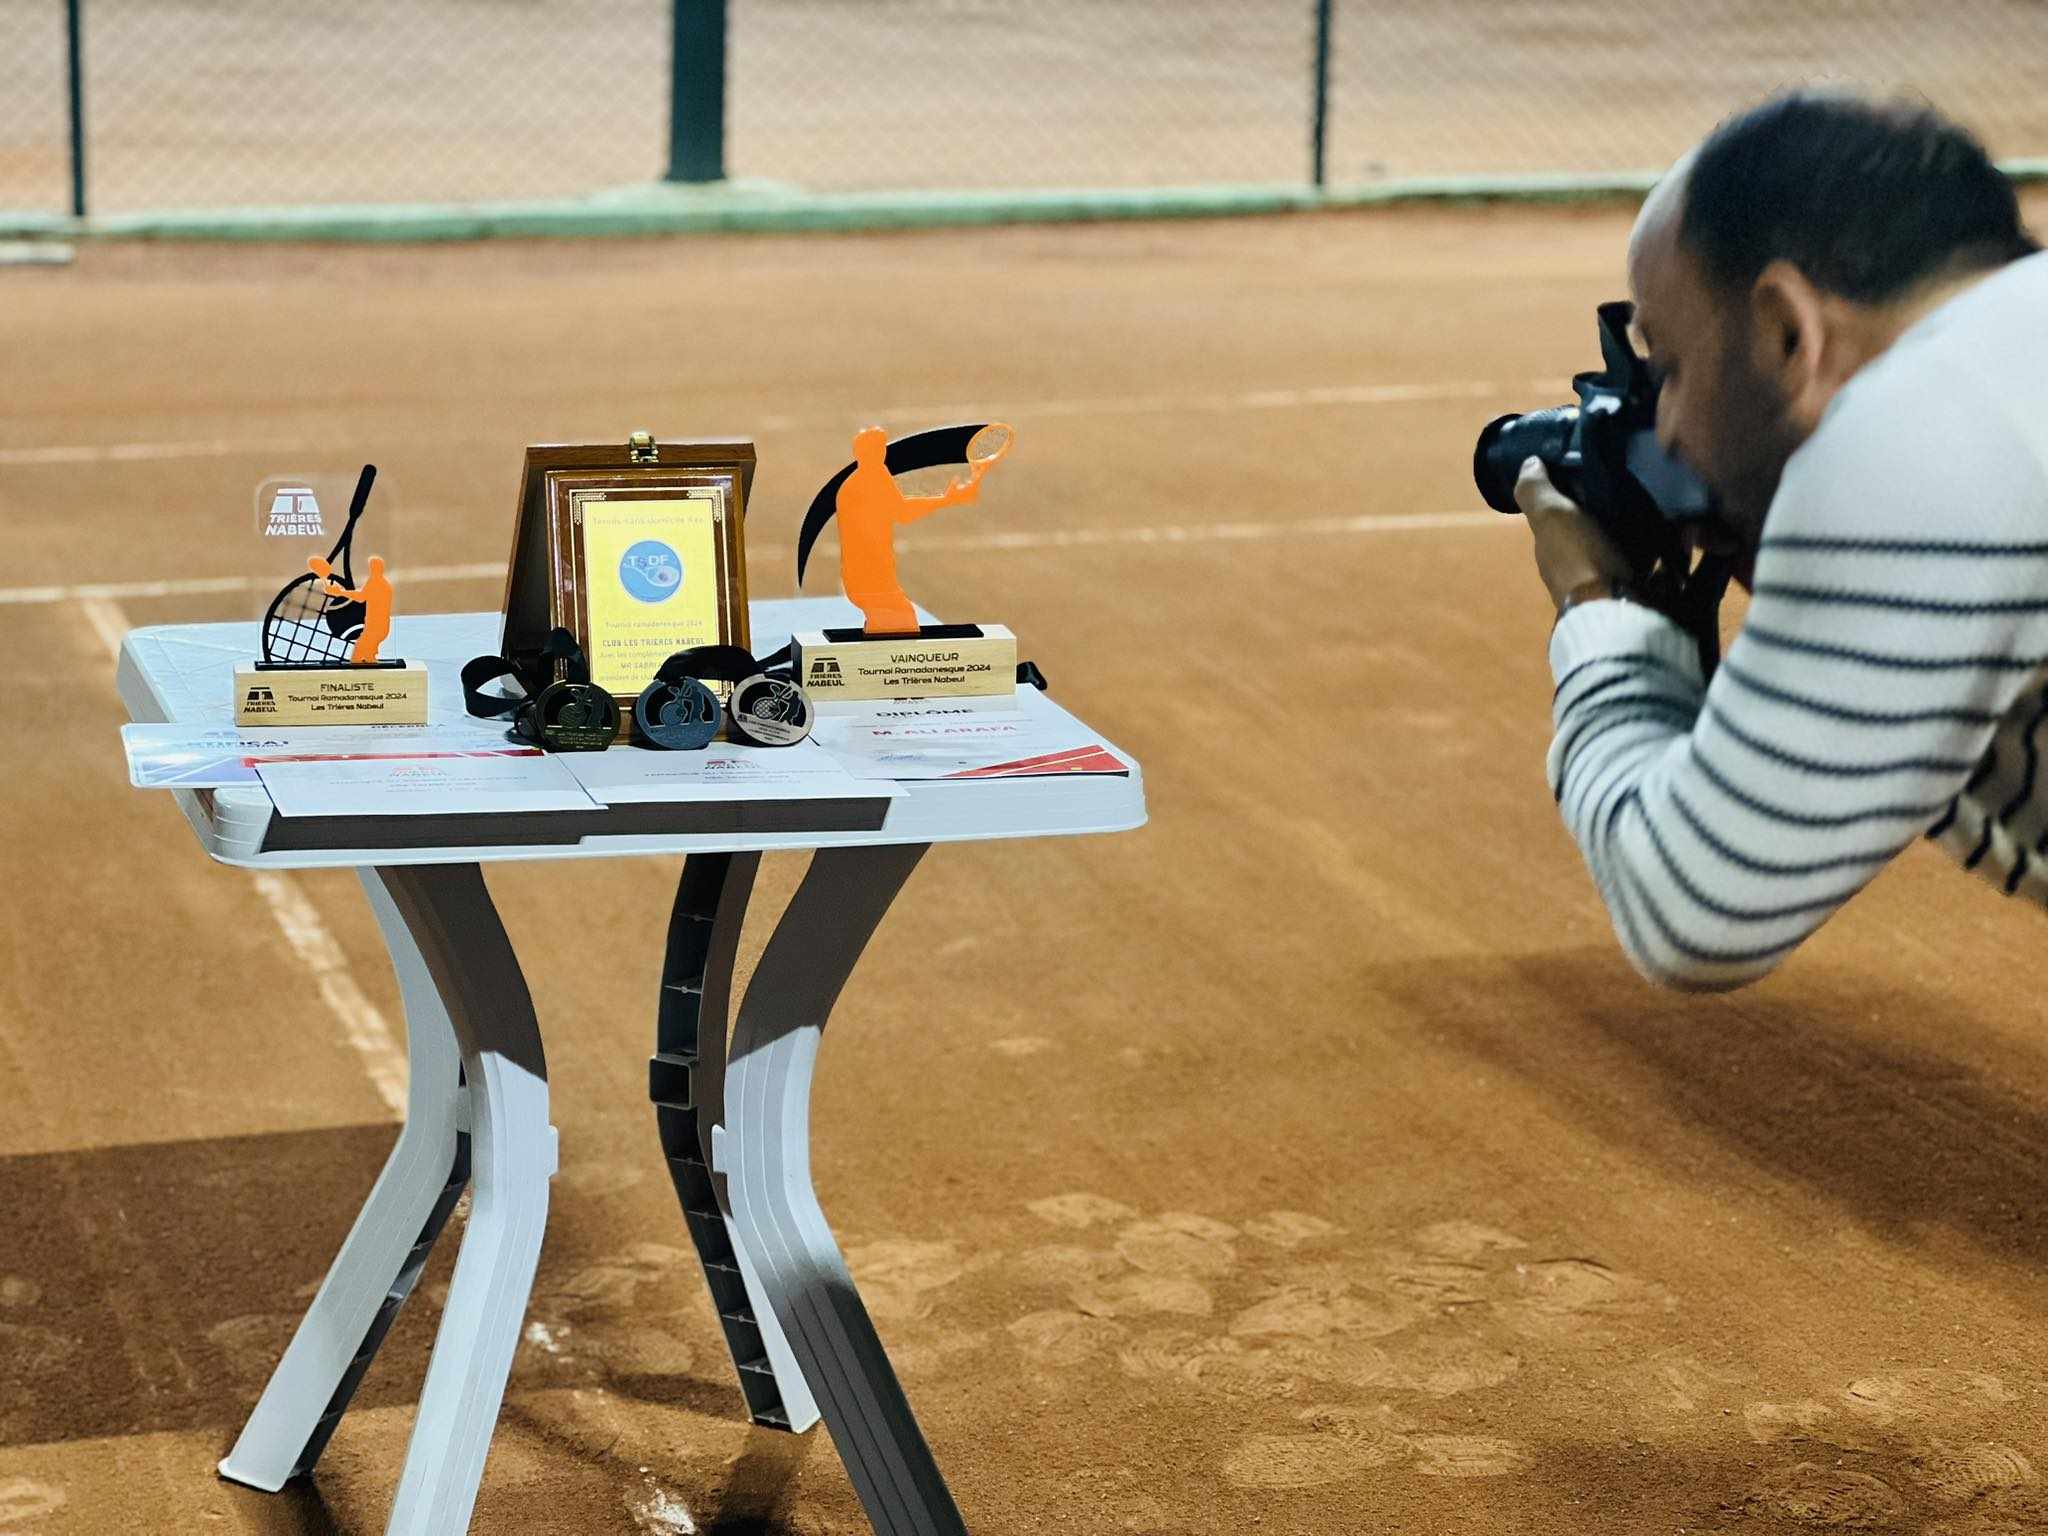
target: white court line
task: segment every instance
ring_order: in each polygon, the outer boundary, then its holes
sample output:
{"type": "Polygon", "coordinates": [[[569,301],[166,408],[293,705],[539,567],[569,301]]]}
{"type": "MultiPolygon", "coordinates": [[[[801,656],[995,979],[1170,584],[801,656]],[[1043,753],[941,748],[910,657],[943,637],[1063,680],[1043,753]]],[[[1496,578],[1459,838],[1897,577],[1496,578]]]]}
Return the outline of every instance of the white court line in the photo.
{"type": "MultiPolygon", "coordinates": [[[[1507,387],[1486,380],[1444,383],[1359,384],[1192,395],[1127,396],[1006,403],[1001,407],[1005,417],[1023,421],[1062,417],[1194,413],[1207,414],[1487,398],[1506,393],[1507,387]]],[[[154,461],[263,454],[280,455],[323,451],[326,445],[309,440],[206,440],[0,448],[0,466],[32,466],[154,461]]],[[[900,406],[869,413],[860,419],[889,423],[973,420],[992,409],[985,401],[972,405],[900,406]]],[[[754,430],[783,432],[808,427],[845,426],[853,417],[845,412],[802,417],[773,414],[756,417],[754,430]]],[[[1538,396],[1529,408],[1569,395],[1569,384],[1546,377],[1520,386],[1538,396]]],[[[446,444],[449,433],[379,438],[387,446],[417,443],[446,444]]],[[[483,440],[482,434],[457,434],[467,441],[483,440]]]]}
{"type": "MultiPolygon", "coordinates": [[[[1447,512],[1311,519],[1274,523],[1230,523],[1114,528],[1029,530],[977,535],[918,537],[914,548],[952,551],[1058,549],[1078,546],[1183,544],[1221,542],[1270,542],[1299,537],[1348,536],[1392,532],[1507,526],[1516,521],[1488,511],[1447,512]]],[[[269,590],[275,578],[222,577],[190,579],[0,588],[0,605],[44,605],[72,601],[93,602],[269,590]]],[[[398,569],[395,573],[401,584],[505,578],[506,566],[500,562],[398,569]]],[[[791,545],[749,542],[749,558],[787,556],[791,545]]]]}
{"type": "MultiPolygon", "coordinates": [[[[324,1003],[340,1024],[347,1043],[357,1052],[378,1094],[392,1111],[402,1117],[406,1107],[409,1066],[386,1019],[359,986],[342,950],[297,881],[282,871],[257,871],[254,884],[297,959],[314,978],[324,1003]]],[[[117,664],[122,642],[131,626],[116,602],[107,595],[84,596],[79,608],[117,664]]]]}
{"type": "MultiPolygon", "coordinates": [[[[1487,380],[1454,383],[1358,385],[1248,391],[1230,394],[1131,396],[1015,403],[1002,406],[1004,418],[1026,421],[1055,417],[1193,413],[1207,414],[1339,405],[1383,404],[1492,397],[1501,393],[1501,386],[1487,380]]],[[[991,409],[986,401],[978,405],[953,405],[894,407],[874,413],[872,418],[882,422],[971,420],[991,409]]],[[[1546,381],[1544,388],[1556,389],[1555,381],[1546,381]]]]}
{"type": "Polygon", "coordinates": [[[32,605],[74,600],[93,601],[253,590],[256,584],[247,577],[194,578],[177,581],[145,581],[110,583],[88,583],[66,586],[56,585],[0,589],[0,602],[32,605]]]}
{"type": "Polygon", "coordinates": [[[1271,542],[1290,538],[1446,529],[1468,529],[1510,525],[1514,520],[1489,511],[1455,512],[1326,518],[1274,523],[1227,523],[1126,528],[1095,528],[1052,530],[1024,530],[976,536],[917,538],[913,547],[952,550],[1007,550],[1127,544],[1137,545],[1230,542],[1271,542]]]}
{"type": "Polygon", "coordinates": [[[125,615],[113,600],[95,595],[81,602],[80,609],[111,657],[118,664],[122,642],[130,627],[125,615]]]}
{"type": "Polygon", "coordinates": [[[254,884],[298,960],[315,978],[323,1001],[341,1026],[347,1043],[357,1052],[377,1092],[391,1110],[403,1118],[407,1100],[409,1066],[386,1019],[362,991],[337,941],[305,894],[301,884],[283,871],[267,870],[254,873],[254,884]]]}
{"type": "MultiPolygon", "coordinates": [[[[227,576],[184,579],[0,588],[0,605],[39,605],[78,600],[155,598],[274,590],[279,584],[276,577],[227,576]]],[[[396,573],[404,582],[437,582],[472,579],[504,579],[507,567],[502,561],[471,564],[397,569],[396,573]]]]}
{"type": "Polygon", "coordinates": [[[34,448],[0,449],[0,465],[60,465],[218,457],[258,453],[295,453],[309,451],[313,445],[301,442],[208,440],[164,443],[127,443],[92,445],[68,445],[34,448]]]}

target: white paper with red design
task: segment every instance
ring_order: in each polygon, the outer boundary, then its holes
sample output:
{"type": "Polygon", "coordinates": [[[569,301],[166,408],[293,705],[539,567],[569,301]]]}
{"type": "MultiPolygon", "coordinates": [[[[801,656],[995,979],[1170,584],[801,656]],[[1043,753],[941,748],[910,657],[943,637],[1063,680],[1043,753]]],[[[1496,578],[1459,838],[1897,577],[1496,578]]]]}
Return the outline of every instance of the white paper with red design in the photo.
{"type": "Polygon", "coordinates": [[[995,709],[968,701],[934,700],[821,709],[813,737],[839,758],[842,767],[856,778],[910,780],[959,780],[1080,774],[1129,774],[1129,765],[1075,718],[1053,704],[1035,688],[1019,688],[1013,708],[995,709]]]}

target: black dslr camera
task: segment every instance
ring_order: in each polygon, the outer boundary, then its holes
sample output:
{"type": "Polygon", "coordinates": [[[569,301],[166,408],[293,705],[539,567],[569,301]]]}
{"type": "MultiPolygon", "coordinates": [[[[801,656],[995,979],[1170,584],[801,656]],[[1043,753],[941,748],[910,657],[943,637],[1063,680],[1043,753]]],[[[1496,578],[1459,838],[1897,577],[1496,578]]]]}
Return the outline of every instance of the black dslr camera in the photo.
{"type": "Polygon", "coordinates": [[[1604,369],[1574,377],[1579,403],[1498,417],[1480,433],[1473,460],[1475,483],[1488,506],[1507,514],[1519,512],[1513,492],[1523,461],[1539,457],[1557,488],[1591,515],[1628,561],[1644,599],[1682,623],[1700,642],[1703,662],[1710,671],[1718,651],[1717,611],[1730,571],[1719,557],[1703,555],[1696,565],[1682,533],[1686,525],[1706,519],[1715,510],[1711,492],[1687,466],[1664,451],[1654,435],[1658,384],[1646,363],[1634,353],[1627,334],[1634,310],[1628,302],[1610,302],[1597,308],[1604,369]]]}

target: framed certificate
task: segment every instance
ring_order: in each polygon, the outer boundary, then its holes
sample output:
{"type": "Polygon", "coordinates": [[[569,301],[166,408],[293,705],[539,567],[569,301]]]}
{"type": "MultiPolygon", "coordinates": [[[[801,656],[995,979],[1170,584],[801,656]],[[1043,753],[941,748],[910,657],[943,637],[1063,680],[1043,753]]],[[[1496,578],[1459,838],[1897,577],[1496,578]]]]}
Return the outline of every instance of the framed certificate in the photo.
{"type": "Polygon", "coordinates": [[[638,432],[625,444],[580,446],[546,445],[527,448],[506,602],[502,653],[509,658],[536,655],[549,629],[561,627],[574,635],[590,661],[591,681],[615,694],[627,719],[634,700],[669,654],[691,646],[724,642],[750,648],[743,524],[756,456],[751,441],[706,439],[660,442],[638,432]]]}

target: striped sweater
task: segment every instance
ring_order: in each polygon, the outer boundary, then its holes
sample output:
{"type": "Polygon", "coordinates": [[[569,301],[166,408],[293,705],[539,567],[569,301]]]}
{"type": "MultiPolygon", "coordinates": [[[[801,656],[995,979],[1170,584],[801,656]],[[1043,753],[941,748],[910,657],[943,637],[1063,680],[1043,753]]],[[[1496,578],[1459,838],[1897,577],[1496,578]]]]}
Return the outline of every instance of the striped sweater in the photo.
{"type": "Polygon", "coordinates": [[[1790,460],[1764,526],[1748,614],[1708,687],[1685,633],[1654,611],[1619,600],[1575,605],[1552,632],[1550,657],[1556,684],[1549,780],[1631,960],[1652,981],[1702,991],[1737,987],[1766,973],[1921,835],[2009,893],[2048,904],[2048,641],[2048,253],[2006,266],[1922,318],[1840,390],[1814,434],[1790,460]]]}

